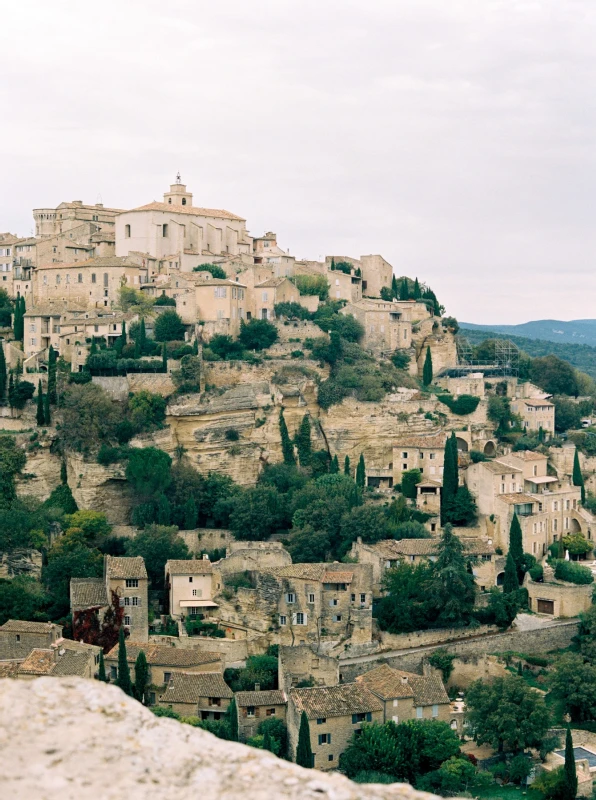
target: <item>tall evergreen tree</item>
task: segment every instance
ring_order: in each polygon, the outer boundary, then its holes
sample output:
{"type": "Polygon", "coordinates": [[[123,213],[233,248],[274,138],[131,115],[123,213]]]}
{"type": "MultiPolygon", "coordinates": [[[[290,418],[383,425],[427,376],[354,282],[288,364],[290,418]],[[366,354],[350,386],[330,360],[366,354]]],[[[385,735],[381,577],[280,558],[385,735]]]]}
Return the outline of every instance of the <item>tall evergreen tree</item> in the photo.
{"type": "Polygon", "coordinates": [[[17,295],[17,298],[15,302],[13,313],[13,333],[15,341],[20,341],[20,295],[17,295]]]}
{"type": "Polygon", "coordinates": [[[127,343],[127,339],[126,322],[127,321],[123,320],[121,330],[121,339],[124,347],[127,343]]]}
{"type": "Polygon", "coordinates": [[[140,338],[138,334],[135,340],[134,359],[138,359],[141,357],[142,353],[140,342],[140,338]]]}
{"type": "Polygon", "coordinates": [[[118,676],[115,684],[126,694],[132,697],[133,693],[133,688],[130,675],[130,671],[127,658],[124,627],[121,626],[119,632],[118,665],[118,676]]]}
{"type": "Polygon", "coordinates": [[[44,422],[45,426],[51,426],[51,414],[49,394],[50,393],[46,393],[43,398],[44,422]]]}
{"type": "Polygon", "coordinates": [[[403,301],[409,299],[409,292],[408,281],[406,277],[403,277],[400,288],[400,295],[399,299],[403,301]]]}
{"type": "Polygon", "coordinates": [[[235,698],[232,698],[227,710],[226,715],[228,718],[228,723],[230,734],[230,740],[238,742],[239,738],[239,734],[238,715],[237,706],[235,698]]]}
{"type": "Polygon", "coordinates": [[[421,291],[418,279],[416,276],[413,289],[413,299],[418,300],[421,298],[421,291]]]}
{"type": "Polygon", "coordinates": [[[363,454],[361,454],[357,467],[356,472],[355,481],[357,486],[361,489],[365,488],[366,478],[366,473],[365,462],[363,454]]]}
{"type": "Polygon", "coordinates": [[[167,355],[166,344],[164,341],[162,348],[162,369],[163,373],[167,373],[168,367],[168,360],[167,355]]]}
{"type": "Polygon", "coordinates": [[[198,511],[194,497],[192,495],[186,499],[184,506],[184,524],[185,530],[194,530],[197,526],[198,511]]]}
{"type": "Polygon", "coordinates": [[[335,261],[334,257],[332,257],[331,262],[331,270],[334,271],[335,271],[336,268],[335,261]]]}
{"type": "Polygon", "coordinates": [[[138,336],[140,344],[141,355],[144,355],[147,349],[146,330],[144,317],[142,317],[140,323],[139,336],[138,336]]]}
{"type": "Polygon", "coordinates": [[[338,457],[336,453],[332,458],[329,471],[332,474],[338,474],[340,470],[339,471],[339,466],[338,457]]]}
{"type": "Polygon", "coordinates": [[[38,426],[42,427],[45,423],[44,402],[42,386],[41,379],[38,383],[37,401],[36,422],[38,426]]]}
{"type": "Polygon", "coordinates": [[[523,575],[523,565],[524,561],[523,554],[523,543],[521,526],[517,514],[514,513],[510,526],[509,539],[509,551],[515,564],[518,574],[518,578],[523,575]]]}
{"type": "Polygon", "coordinates": [[[51,344],[50,346],[48,356],[48,380],[47,393],[50,403],[54,406],[57,402],[57,362],[56,352],[51,344]]]}
{"type": "Polygon", "coordinates": [[[564,768],[565,780],[561,800],[575,800],[578,788],[578,784],[572,736],[569,724],[567,726],[565,750],[565,759],[564,768]]]}
{"type": "Polygon", "coordinates": [[[0,340],[0,403],[3,401],[6,395],[7,383],[7,370],[3,344],[3,340],[0,340]]]}
{"type": "Polygon", "coordinates": [[[92,340],[89,353],[90,355],[94,355],[97,354],[97,343],[95,337],[93,337],[92,340]]]}
{"type": "Polygon", "coordinates": [[[308,719],[305,711],[302,711],[300,723],[299,733],[296,756],[296,764],[306,768],[313,768],[313,756],[310,738],[310,728],[308,719]]]}
{"type": "Polygon", "coordinates": [[[283,412],[283,408],[280,408],[279,423],[283,461],[287,465],[295,465],[296,463],[292,442],[291,442],[288,431],[283,412]]]}
{"type": "Polygon", "coordinates": [[[268,751],[273,752],[273,746],[271,737],[269,727],[267,727],[264,734],[263,739],[263,749],[268,751]]]}
{"type": "Polygon", "coordinates": [[[60,476],[61,484],[63,485],[67,485],[68,481],[67,470],[66,461],[63,460],[61,464],[60,476]]]}
{"type": "Polygon", "coordinates": [[[305,414],[302,420],[295,438],[295,443],[297,447],[299,466],[306,467],[310,465],[312,453],[311,430],[310,418],[308,414],[305,414]]]}
{"type": "Polygon", "coordinates": [[[167,526],[171,524],[171,505],[166,495],[162,493],[158,498],[157,511],[157,524],[167,526]]]}
{"type": "Polygon", "coordinates": [[[424,385],[428,386],[432,383],[433,379],[433,368],[432,357],[430,347],[427,347],[425,359],[423,367],[423,373],[422,380],[424,385]]]}
{"type": "Polygon", "coordinates": [[[507,556],[504,575],[503,592],[505,594],[509,594],[519,590],[519,583],[516,565],[511,553],[510,551],[507,556]]]}
{"type": "Polygon", "coordinates": [[[100,650],[99,656],[98,675],[98,680],[103,681],[101,682],[107,683],[108,681],[105,668],[105,664],[104,659],[103,650],[100,650]]]}
{"type": "Polygon", "coordinates": [[[581,488],[581,501],[583,505],[585,502],[585,488],[584,481],[580,466],[578,452],[577,447],[574,455],[573,470],[572,477],[573,485],[581,488]]]}
{"type": "Polygon", "coordinates": [[[428,586],[429,600],[436,610],[438,627],[457,627],[469,622],[474,608],[476,587],[473,575],[468,572],[463,542],[453,531],[452,525],[448,523],[444,526],[442,534],[437,544],[437,558],[433,565],[433,571],[428,586]]]}
{"type": "Polygon", "coordinates": [[[446,439],[444,454],[443,483],[441,494],[441,524],[444,525],[450,521],[453,508],[459,485],[459,476],[457,442],[455,434],[452,430],[451,436],[446,439]]]}
{"type": "Polygon", "coordinates": [[[134,695],[139,702],[144,703],[146,698],[146,692],[149,679],[149,671],[146,656],[143,650],[140,650],[135,663],[135,672],[134,695]]]}
{"type": "Polygon", "coordinates": [[[351,476],[351,470],[350,459],[348,455],[346,455],[344,461],[344,474],[348,476],[351,476]]]}
{"type": "Polygon", "coordinates": [[[393,274],[392,278],[391,289],[393,298],[396,299],[399,297],[399,290],[396,276],[393,274]]]}

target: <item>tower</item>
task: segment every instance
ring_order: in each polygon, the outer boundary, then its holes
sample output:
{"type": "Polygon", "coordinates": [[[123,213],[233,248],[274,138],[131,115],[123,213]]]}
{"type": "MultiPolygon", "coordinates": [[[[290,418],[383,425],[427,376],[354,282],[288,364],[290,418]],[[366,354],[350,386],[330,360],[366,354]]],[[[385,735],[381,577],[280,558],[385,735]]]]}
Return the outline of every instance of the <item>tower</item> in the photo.
{"type": "Polygon", "coordinates": [[[186,192],[186,185],[181,184],[181,177],[178,171],[176,178],[176,182],[170,186],[170,191],[164,194],[164,203],[175,206],[192,206],[192,193],[186,192]]]}

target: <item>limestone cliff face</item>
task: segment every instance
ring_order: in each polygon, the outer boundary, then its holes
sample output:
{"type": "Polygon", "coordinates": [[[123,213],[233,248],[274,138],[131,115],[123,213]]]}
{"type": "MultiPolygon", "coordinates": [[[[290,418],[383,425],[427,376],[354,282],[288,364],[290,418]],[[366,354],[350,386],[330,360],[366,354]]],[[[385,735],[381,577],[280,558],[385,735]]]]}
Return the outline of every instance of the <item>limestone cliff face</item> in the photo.
{"type": "Polygon", "coordinates": [[[40,551],[26,548],[12,550],[11,552],[0,553],[0,578],[9,579],[22,575],[38,579],[41,577],[42,565],[42,554],[40,551]]]}
{"type": "Polygon", "coordinates": [[[304,769],[277,758],[269,752],[218,739],[205,731],[168,719],[155,717],[151,712],[116,688],[99,682],[77,678],[41,678],[30,681],[0,680],[0,795],[15,800],[28,800],[35,797],[51,800],[167,800],[235,800],[241,797],[247,800],[314,800],[319,797],[334,800],[376,800],[394,798],[405,800],[429,800],[434,796],[418,792],[405,784],[379,785],[357,785],[342,777],[304,769]]]}
{"type": "Polygon", "coordinates": [[[80,454],[70,453],[67,457],[67,469],[68,483],[79,508],[88,509],[105,513],[110,523],[116,525],[129,525],[133,501],[122,465],[112,465],[105,467],[94,461],[84,459],[80,454]]]}

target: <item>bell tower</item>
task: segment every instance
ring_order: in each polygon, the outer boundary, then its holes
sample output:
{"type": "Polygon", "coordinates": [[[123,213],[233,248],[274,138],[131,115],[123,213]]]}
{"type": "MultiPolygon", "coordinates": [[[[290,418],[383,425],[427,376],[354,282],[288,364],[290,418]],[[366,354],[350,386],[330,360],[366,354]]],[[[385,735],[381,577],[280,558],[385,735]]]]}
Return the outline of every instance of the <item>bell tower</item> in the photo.
{"type": "Polygon", "coordinates": [[[170,186],[170,191],[164,194],[164,203],[174,206],[192,206],[192,193],[186,192],[186,185],[181,184],[181,177],[178,171],[176,178],[176,182],[170,186]]]}

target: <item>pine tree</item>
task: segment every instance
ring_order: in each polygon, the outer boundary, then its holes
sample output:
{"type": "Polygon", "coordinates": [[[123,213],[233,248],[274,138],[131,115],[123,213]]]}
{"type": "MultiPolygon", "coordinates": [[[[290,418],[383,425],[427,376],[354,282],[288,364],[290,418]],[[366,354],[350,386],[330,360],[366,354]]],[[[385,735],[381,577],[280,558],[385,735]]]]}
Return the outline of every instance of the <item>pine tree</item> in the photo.
{"type": "Polygon", "coordinates": [[[61,482],[63,485],[67,485],[68,481],[67,470],[66,462],[63,460],[61,464],[60,477],[61,482]]]}
{"type": "Polygon", "coordinates": [[[306,468],[310,465],[312,453],[311,430],[310,418],[308,414],[305,414],[302,420],[295,438],[295,443],[297,447],[299,465],[306,468]]]}
{"type": "Polygon", "coordinates": [[[50,393],[46,393],[43,398],[44,422],[45,426],[51,426],[51,414],[49,394],[50,393]]]}
{"type": "Polygon", "coordinates": [[[49,398],[49,402],[53,405],[57,404],[56,376],[57,367],[56,362],[56,352],[51,344],[50,346],[48,356],[48,380],[47,393],[49,398]]]}
{"type": "Polygon", "coordinates": [[[164,341],[162,349],[162,369],[163,373],[167,373],[168,369],[168,362],[167,355],[166,344],[164,341]]]}
{"type": "Polygon", "coordinates": [[[585,488],[584,481],[580,466],[578,452],[576,447],[574,457],[572,479],[574,487],[575,486],[581,487],[581,501],[583,505],[585,502],[585,488]]]}
{"type": "Polygon", "coordinates": [[[356,486],[362,489],[365,487],[366,479],[366,474],[365,461],[362,453],[357,466],[355,480],[356,486]]]}
{"type": "Polygon", "coordinates": [[[145,321],[143,316],[140,323],[139,337],[141,356],[145,354],[147,348],[146,339],[146,334],[145,321]]]}
{"type": "Polygon", "coordinates": [[[572,736],[569,724],[567,726],[565,750],[565,760],[564,767],[565,781],[563,791],[561,795],[561,800],[575,800],[578,788],[578,783],[573,745],[572,736]]]}
{"type": "Polygon", "coordinates": [[[306,768],[313,768],[313,756],[310,738],[310,728],[306,712],[302,711],[300,723],[299,734],[296,756],[296,764],[306,768]]]}
{"type": "Polygon", "coordinates": [[[296,463],[292,442],[291,442],[288,431],[283,412],[283,408],[281,407],[279,417],[279,424],[281,440],[281,445],[284,465],[295,465],[296,463]]]}
{"type": "Polygon", "coordinates": [[[507,556],[504,575],[503,591],[504,595],[519,591],[519,583],[516,565],[510,550],[507,556]]]}
{"type": "Polygon", "coordinates": [[[441,494],[441,524],[444,525],[450,521],[454,503],[457,494],[459,482],[457,441],[453,431],[450,437],[446,440],[444,454],[443,483],[441,494]]]}
{"type": "Polygon", "coordinates": [[[140,650],[135,663],[135,672],[134,695],[139,702],[144,703],[146,698],[146,688],[149,681],[149,671],[146,657],[144,651],[140,650]]]}
{"type": "Polygon", "coordinates": [[[0,403],[3,401],[6,395],[7,383],[7,371],[3,342],[4,341],[0,340],[0,403]]]}
{"type": "Polygon", "coordinates": [[[432,357],[430,347],[427,347],[426,355],[423,368],[423,374],[422,379],[424,386],[428,386],[432,383],[433,379],[433,368],[432,357]]]}
{"type": "Polygon", "coordinates": [[[37,425],[41,427],[45,424],[44,403],[41,379],[38,383],[37,401],[37,405],[36,420],[37,425]]]}
{"type": "Polygon", "coordinates": [[[108,681],[105,668],[105,664],[104,659],[103,650],[100,650],[99,658],[98,675],[98,680],[103,681],[101,682],[107,683],[108,681]]]}
{"type": "Polygon", "coordinates": [[[521,678],[523,675],[523,666],[521,661],[522,660],[518,661],[518,674],[521,678]]]}
{"type": "Polygon", "coordinates": [[[184,505],[184,524],[185,530],[194,530],[197,526],[197,521],[198,513],[196,503],[194,497],[190,496],[186,501],[184,505]]]}
{"type": "Polygon", "coordinates": [[[453,532],[453,527],[449,523],[444,526],[442,534],[437,543],[436,553],[437,557],[433,565],[431,578],[428,583],[428,596],[430,604],[437,615],[437,626],[442,627],[458,627],[469,622],[474,608],[476,587],[474,577],[468,572],[463,541],[453,532]]]}
{"type": "Polygon", "coordinates": [[[348,455],[346,455],[344,461],[344,474],[348,476],[351,476],[351,470],[350,459],[348,455]]]}
{"type": "Polygon", "coordinates": [[[238,713],[235,698],[232,698],[227,710],[226,715],[228,718],[228,724],[230,735],[230,740],[238,742],[239,738],[238,713]]]}
{"type": "Polygon", "coordinates": [[[118,676],[115,684],[127,695],[132,696],[133,690],[127,658],[124,627],[120,627],[119,634],[118,663],[118,676]]]}
{"type": "Polygon", "coordinates": [[[336,453],[332,459],[331,461],[330,468],[329,472],[332,474],[338,474],[339,472],[339,466],[338,457],[336,453]]]}
{"type": "Polygon", "coordinates": [[[418,300],[421,298],[421,291],[418,279],[416,276],[413,289],[413,299],[418,300]]]}
{"type": "Polygon", "coordinates": [[[523,575],[523,565],[524,561],[523,556],[523,543],[521,526],[517,514],[514,513],[510,526],[509,539],[509,552],[511,555],[517,570],[518,576],[523,575]]]}

